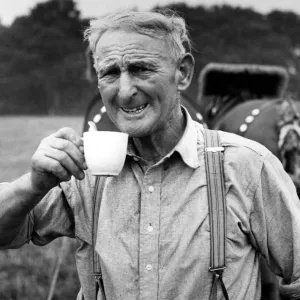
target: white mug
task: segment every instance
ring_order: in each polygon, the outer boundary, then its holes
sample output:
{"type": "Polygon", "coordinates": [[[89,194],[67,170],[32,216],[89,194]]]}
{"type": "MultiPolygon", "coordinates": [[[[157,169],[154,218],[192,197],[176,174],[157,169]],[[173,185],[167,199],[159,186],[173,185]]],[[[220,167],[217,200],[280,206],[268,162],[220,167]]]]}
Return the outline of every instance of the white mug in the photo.
{"type": "Polygon", "coordinates": [[[88,167],[93,175],[100,175],[117,176],[121,171],[125,162],[127,151],[128,138],[128,134],[120,132],[104,131],[89,131],[83,133],[84,151],[85,159],[88,167]]]}

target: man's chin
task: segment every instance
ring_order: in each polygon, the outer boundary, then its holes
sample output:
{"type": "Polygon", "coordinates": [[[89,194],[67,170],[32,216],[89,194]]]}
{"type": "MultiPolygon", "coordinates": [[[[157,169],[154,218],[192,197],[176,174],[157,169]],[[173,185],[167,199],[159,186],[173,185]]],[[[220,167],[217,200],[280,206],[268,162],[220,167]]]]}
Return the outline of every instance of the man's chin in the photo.
{"type": "Polygon", "coordinates": [[[128,134],[130,136],[128,137],[137,138],[144,138],[150,135],[151,135],[151,130],[144,129],[140,128],[141,129],[133,128],[121,128],[121,131],[128,134]]]}
{"type": "Polygon", "coordinates": [[[151,128],[150,123],[147,127],[146,124],[146,120],[144,120],[141,122],[117,122],[115,123],[121,132],[127,133],[129,136],[130,137],[141,138],[147,136],[151,132],[151,128]]]}
{"type": "Polygon", "coordinates": [[[129,137],[134,138],[145,138],[150,135],[149,133],[139,132],[125,132],[128,133],[129,137]]]}

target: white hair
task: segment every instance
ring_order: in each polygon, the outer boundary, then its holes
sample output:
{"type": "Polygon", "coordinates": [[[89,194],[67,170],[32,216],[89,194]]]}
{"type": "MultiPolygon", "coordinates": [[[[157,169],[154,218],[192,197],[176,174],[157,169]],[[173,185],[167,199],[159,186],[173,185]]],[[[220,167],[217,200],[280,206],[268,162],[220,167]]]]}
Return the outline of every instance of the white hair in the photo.
{"type": "Polygon", "coordinates": [[[97,43],[104,32],[111,30],[126,30],[149,36],[153,38],[164,40],[169,47],[172,56],[176,61],[185,53],[191,51],[191,43],[184,19],[178,16],[170,10],[162,12],[150,12],[130,11],[126,10],[124,11],[120,11],[110,14],[98,19],[90,20],[90,26],[84,31],[84,39],[89,42],[89,46],[93,54],[95,53],[97,43]]]}

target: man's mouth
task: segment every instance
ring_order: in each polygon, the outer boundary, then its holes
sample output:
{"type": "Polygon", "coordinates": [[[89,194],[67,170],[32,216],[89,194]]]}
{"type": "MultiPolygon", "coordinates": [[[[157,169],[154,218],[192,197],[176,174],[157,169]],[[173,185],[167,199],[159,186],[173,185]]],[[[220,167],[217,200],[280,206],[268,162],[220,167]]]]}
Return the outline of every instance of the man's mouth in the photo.
{"type": "Polygon", "coordinates": [[[129,108],[131,109],[122,107],[120,108],[125,112],[129,114],[137,114],[141,112],[146,108],[148,104],[146,104],[133,108],[129,108]]]}

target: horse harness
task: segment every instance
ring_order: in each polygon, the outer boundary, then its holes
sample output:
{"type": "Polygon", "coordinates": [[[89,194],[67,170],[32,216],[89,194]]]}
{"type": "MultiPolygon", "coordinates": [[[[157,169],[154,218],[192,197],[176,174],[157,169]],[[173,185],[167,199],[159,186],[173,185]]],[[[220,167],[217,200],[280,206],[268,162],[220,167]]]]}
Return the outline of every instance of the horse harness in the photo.
{"type": "Polygon", "coordinates": [[[249,115],[245,117],[244,123],[240,125],[239,130],[239,135],[244,136],[251,125],[255,120],[256,117],[261,114],[261,113],[270,103],[268,102],[266,103],[265,103],[259,108],[254,108],[249,115]]]}
{"type": "MultiPolygon", "coordinates": [[[[214,130],[204,129],[204,135],[205,149],[204,153],[208,195],[209,220],[211,229],[210,234],[210,265],[209,272],[211,272],[213,277],[212,286],[209,300],[217,300],[217,289],[220,284],[225,299],[230,300],[223,281],[223,273],[226,268],[226,235],[227,223],[226,210],[225,187],[223,164],[223,156],[224,148],[221,144],[218,131],[214,130]]],[[[95,250],[97,235],[98,219],[100,210],[102,195],[106,177],[96,176],[95,189],[93,195],[93,199],[94,207],[92,223],[92,240],[93,262],[93,274],[95,281],[95,293],[94,300],[98,299],[99,293],[103,297],[100,299],[106,299],[99,257],[95,250]]]]}

